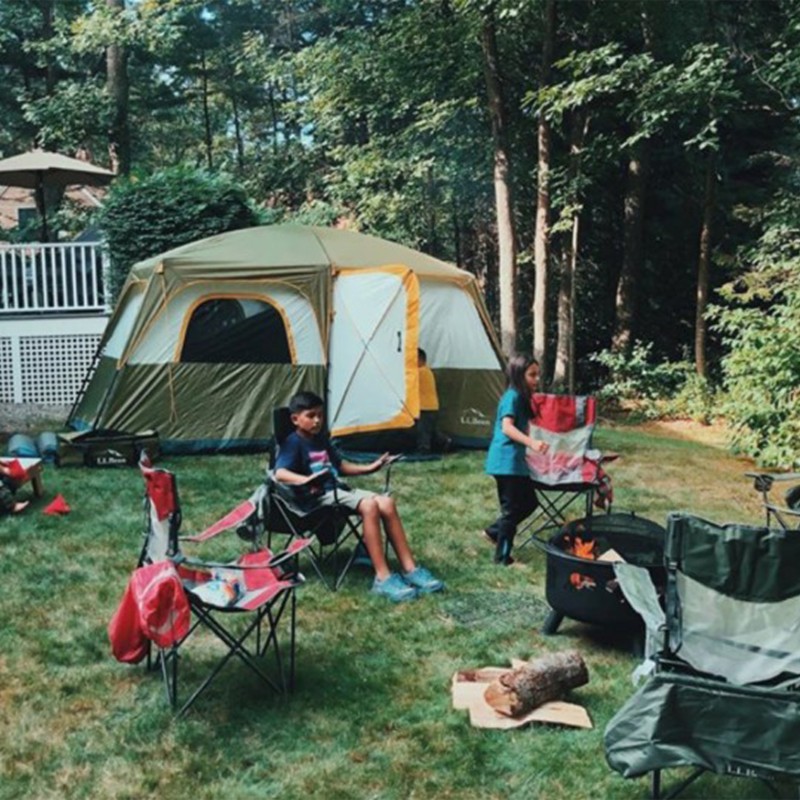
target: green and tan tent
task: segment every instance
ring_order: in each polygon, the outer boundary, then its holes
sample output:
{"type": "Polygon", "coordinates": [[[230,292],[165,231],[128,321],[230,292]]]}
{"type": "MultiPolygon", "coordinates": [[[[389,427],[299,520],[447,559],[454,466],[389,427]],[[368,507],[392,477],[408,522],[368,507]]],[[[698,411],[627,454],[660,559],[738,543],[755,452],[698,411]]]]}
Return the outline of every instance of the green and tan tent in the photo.
{"type": "Polygon", "coordinates": [[[463,446],[481,446],[489,440],[493,414],[503,386],[501,352],[473,275],[411,249],[370,236],[337,229],[283,225],[252,228],[197,241],[134,265],[105,332],[95,370],[68,420],[73,429],[104,428],[131,431],[156,428],[167,453],[266,447],[271,435],[271,410],[303,388],[325,396],[331,434],[357,446],[370,447],[390,433],[409,432],[420,410],[416,360],[418,346],[424,348],[437,379],[441,404],[439,429],[463,446]]]}

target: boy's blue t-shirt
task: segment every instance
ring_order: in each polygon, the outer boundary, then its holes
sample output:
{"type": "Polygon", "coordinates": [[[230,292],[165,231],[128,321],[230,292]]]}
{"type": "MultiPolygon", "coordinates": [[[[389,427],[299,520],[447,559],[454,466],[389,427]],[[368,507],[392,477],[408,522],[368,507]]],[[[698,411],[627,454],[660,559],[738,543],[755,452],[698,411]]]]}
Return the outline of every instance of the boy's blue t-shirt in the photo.
{"type": "Polygon", "coordinates": [[[342,458],[335,446],[324,436],[320,436],[309,438],[302,436],[295,431],[289,435],[281,445],[275,464],[275,469],[285,469],[301,475],[310,475],[326,469],[330,469],[331,477],[325,480],[323,485],[324,489],[333,489],[337,482],[338,472],[341,466],[342,458]]]}
{"type": "Polygon", "coordinates": [[[510,388],[504,392],[499,402],[491,441],[488,449],[485,468],[486,474],[502,476],[512,475],[529,477],[529,472],[525,459],[525,447],[513,441],[502,432],[502,419],[510,416],[515,427],[523,433],[527,433],[531,416],[531,412],[525,400],[516,389],[510,388]]]}

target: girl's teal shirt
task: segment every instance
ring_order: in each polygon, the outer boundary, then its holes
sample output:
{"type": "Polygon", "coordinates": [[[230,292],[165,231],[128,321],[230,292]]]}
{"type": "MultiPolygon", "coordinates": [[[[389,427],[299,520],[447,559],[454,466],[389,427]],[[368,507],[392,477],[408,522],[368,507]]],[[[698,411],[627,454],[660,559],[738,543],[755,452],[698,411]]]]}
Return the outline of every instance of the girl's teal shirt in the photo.
{"type": "Polygon", "coordinates": [[[508,388],[500,399],[494,424],[493,434],[487,454],[485,469],[487,474],[501,476],[511,475],[528,477],[529,473],[525,458],[525,446],[514,442],[502,432],[502,419],[510,416],[515,427],[522,432],[527,434],[531,415],[530,409],[525,399],[515,388],[508,388]]]}

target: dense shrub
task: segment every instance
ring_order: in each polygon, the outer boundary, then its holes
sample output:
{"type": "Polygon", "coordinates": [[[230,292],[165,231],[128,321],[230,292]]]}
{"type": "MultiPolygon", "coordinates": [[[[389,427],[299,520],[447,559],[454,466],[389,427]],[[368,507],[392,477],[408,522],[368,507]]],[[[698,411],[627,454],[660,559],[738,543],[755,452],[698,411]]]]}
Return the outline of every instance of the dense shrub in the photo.
{"type": "Polygon", "coordinates": [[[190,242],[228,231],[254,226],[260,223],[259,213],[231,178],[184,167],[177,167],[156,172],[145,177],[137,176],[115,182],[106,200],[100,219],[110,253],[110,289],[115,300],[132,265],[138,261],[190,242]]]}
{"type": "Polygon", "coordinates": [[[764,465],[788,467],[800,462],[800,297],[800,202],[792,196],[778,203],[767,214],[764,233],[756,248],[747,254],[751,268],[743,277],[723,290],[728,306],[714,310],[716,325],[730,350],[722,362],[727,398],[723,410],[734,431],[734,444],[737,449],[756,458],[764,465]]]}
{"type": "Polygon", "coordinates": [[[607,350],[593,355],[592,360],[605,368],[609,377],[596,395],[607,405],[626,405],[633,408],[647,418],[688,418],[708,424],[714,415],[717,401],[716,393],[710,382],[698,376],[692,364],[687,361],[674,362],[654,360],[653,344],[636,341],[629,354],[607,350]]]}

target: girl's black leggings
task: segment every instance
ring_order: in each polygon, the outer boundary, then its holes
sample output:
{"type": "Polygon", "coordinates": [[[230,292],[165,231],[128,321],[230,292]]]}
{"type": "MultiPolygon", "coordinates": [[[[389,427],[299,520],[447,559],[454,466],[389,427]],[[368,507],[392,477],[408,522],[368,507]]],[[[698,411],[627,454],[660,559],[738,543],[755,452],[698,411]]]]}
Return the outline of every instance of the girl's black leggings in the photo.
{"type": "Polygon", "coordinates": [[[500,507],[500,515],[487,529],[487,533],[496,542],[495,561],[499,563],[509,563],[510,555],[518,524],[528,517],[539,505],[533,481],[525,476],[494,476],[497,484],[497,490],[500,507]]]}

